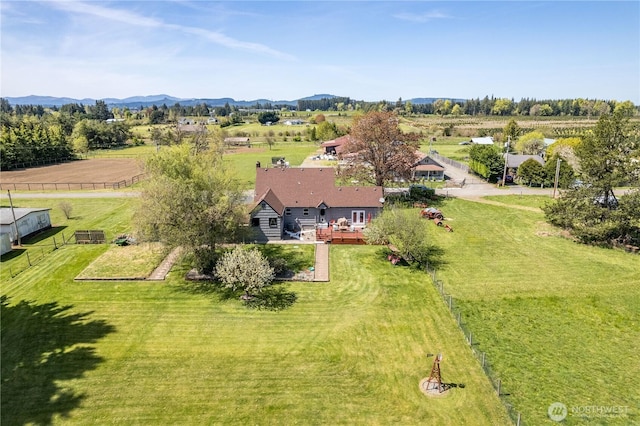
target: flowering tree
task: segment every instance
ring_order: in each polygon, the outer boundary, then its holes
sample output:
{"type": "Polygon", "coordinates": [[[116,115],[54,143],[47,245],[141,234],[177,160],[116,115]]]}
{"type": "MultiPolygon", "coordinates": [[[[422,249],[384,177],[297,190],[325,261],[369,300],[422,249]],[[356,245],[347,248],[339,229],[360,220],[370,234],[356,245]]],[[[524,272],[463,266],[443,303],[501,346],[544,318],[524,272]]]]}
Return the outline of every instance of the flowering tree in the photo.
{"type": "Polygon", "coordinates": [[[274,277],[274,271],[267,258],[263,256],[261,252],[256,249],[246,250],[238,246],[231,251],[226,252],[218,262],[216,266],[216,275],[225,286],[233,290],[241,289],[245,292],[245,296],[254,295],[261,292],[265,286],[271,283],[274,277]]]}

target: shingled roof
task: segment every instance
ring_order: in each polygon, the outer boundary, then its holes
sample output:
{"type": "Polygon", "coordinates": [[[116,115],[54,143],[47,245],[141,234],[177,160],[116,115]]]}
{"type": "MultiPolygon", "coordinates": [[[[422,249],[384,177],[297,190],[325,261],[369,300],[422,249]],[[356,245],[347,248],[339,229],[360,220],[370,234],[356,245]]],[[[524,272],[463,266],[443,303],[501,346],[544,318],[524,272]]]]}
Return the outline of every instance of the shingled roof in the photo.
{"type": "Polygon", "coordinates": [[[255,196],[254,200],[256,205],[264,200],[281,215],[286,207],[316,208],[324,203],[328,207],[382,207],[383,188],[378,186],[370,187],[339,187],[335,185],[335,171],[331,168],[257,168],[255,196]]]}

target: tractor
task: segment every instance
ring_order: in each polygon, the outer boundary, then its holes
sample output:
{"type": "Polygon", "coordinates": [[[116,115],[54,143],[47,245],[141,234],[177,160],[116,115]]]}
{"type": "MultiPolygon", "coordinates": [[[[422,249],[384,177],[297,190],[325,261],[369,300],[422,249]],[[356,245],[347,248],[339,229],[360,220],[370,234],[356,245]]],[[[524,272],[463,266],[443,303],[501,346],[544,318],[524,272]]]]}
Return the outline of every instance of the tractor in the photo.
{"type": "Polygon", "coordinates": [[[441,220],[445,219],[441,211],[435,208],[431,207],[423,209],[422,209],[420,213],[422,218],[431,219],[437,219],[441,220]]]}

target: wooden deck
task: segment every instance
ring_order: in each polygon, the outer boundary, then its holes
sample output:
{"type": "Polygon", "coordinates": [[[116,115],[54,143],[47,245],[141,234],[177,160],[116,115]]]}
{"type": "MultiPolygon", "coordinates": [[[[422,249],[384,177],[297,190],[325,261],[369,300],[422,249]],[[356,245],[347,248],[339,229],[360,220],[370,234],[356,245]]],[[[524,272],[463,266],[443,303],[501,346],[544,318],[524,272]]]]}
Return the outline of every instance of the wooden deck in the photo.
{"type": "Polygon", "coordinates": [[[325,243],[340,244],[361,245],[366,244],[361,230],[357,229],[353,231],[349,230],[333,230],[330,226],[329,228],[316,230],[316,241],[324,241],[325,243]]]}

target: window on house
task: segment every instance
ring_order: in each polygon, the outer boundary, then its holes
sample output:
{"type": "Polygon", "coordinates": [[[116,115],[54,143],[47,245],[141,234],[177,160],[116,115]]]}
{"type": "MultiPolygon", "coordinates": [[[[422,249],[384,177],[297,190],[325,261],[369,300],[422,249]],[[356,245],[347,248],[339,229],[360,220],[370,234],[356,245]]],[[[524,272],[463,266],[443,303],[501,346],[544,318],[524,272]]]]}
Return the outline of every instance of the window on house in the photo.
{"type": "Polygon", "coordinates": [[[322,208],[321,210],[320,208],[320,216],[324,216],[326,212],[326,209],[322,208]]]}
{"type": "Polygon", "coordinates": [[[285,215],[290,216],[291,214],[291,210],[290,208],[286,208],[285,211],[285,215]]]}
{"type": "Polygon", "coordinates": [[[303,214],[304,216],[308,216],[309,214],[309,210],[310,209],[307,208],[303,209],[303,214]]]}
{"type": "Polygon", "coordinates": [[[272,228],[276,228],[277,226],[277,218],[269,218],[269,227],[272,228]]]}
{"type": "Polygon", "coordinates": [[[251,219],[251,226],[258,227],[260,226],[260,218],[256,217],[255,217],[251,219]]]}

